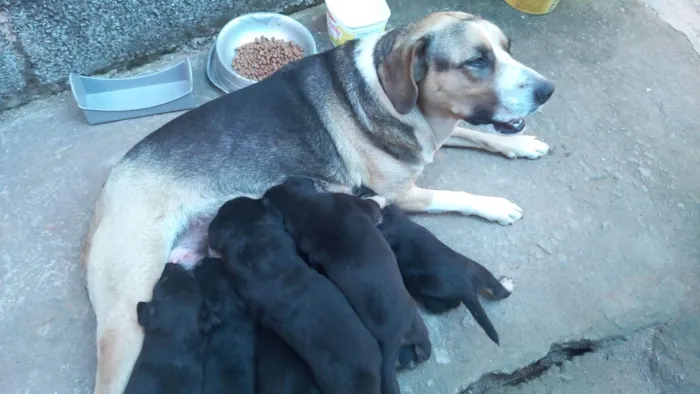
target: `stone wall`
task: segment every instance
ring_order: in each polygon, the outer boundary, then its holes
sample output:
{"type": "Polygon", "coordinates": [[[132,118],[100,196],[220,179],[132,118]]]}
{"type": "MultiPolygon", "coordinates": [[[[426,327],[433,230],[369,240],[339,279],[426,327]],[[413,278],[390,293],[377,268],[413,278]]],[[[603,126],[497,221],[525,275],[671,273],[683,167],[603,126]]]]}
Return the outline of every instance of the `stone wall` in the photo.
{"type": "Polygon", "coordinates": [[[0,0],[0,110],[20,105],[40,95],[66,89],[68,74],[72,72],[90,75],[116,67],[125,67],[143,62],[150,56],[166,52],[195,38],[212,36],[230,19],[244,13],[258,11],[291,12],[319,3],[321,0],[0,0]]]}

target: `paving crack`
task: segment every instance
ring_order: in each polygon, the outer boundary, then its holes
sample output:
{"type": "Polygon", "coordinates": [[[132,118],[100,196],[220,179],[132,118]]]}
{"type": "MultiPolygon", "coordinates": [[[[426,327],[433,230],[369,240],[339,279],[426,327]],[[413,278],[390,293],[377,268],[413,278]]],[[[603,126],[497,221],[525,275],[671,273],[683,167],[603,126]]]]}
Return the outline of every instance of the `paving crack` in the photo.
{"type": "Polygon", "coordinates": [[[574,359],[588,353],[595,352],[601,349],[609,347],[624,340],[624,336],[614,336],[599,340],[583,339],[561,343],[553,344],[546,355],[530,364],[510,373],[494,372],[483,375],[476,381],[471,384],[459,394],[482,394],[495,387],[514,386],[534,379],[540,376],[554,366],[561,366],[565,361],[574,359]]]}

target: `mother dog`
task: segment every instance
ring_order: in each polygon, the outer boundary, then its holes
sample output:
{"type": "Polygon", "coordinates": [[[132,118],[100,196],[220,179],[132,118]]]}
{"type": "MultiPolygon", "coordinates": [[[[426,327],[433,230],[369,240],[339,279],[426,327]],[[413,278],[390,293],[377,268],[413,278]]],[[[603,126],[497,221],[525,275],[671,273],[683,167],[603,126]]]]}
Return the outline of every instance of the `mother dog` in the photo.
{"type": "Polygon", "coordinates": [[[514,60],[509,53],[509,40],[496,25],[462,12],[434,13],[415,23],[378,36],[366,38],[294,63],[258,84],[209,102],[171,121],[133,147],[112,171],[98,199],[82,254],[89,294],[96,316],[98,362],[95,393],[122,393],[144,338],[136,319],[135,304],[148,299],[175,242],[192,224],[210,220],[224,201],[240,196],[259,197],[265,190],[291,175],[311,177],[332,189],[348,191],[363,184],[409,211],[451,211],[485,218],[506,225],[521,219],[522,210],[508,200],[453,191],[423,189],[414,183],[440,146],[474,147],[501,153],[507,156],[535,158],[545,155],[550,147],[533,137],[485,134],[455,126],[460,119],[473,124],[491,124],[502,134],[515,134],[524,128],[523,118],[545,103],[555,90],[553,84],[533,70],[514,60]]]}

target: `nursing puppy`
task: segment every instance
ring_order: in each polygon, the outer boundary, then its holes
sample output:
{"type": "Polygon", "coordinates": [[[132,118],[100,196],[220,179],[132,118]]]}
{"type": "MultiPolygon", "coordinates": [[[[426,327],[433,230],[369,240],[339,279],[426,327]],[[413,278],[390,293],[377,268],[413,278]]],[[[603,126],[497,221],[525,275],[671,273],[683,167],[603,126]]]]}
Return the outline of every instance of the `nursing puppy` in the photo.
{"type": "Polygon", "coordinates": [[[195,268],[194,275],[201,289],[205,305],[220,322],[219,326],[211,331],[205,352],[203,394],[255,394],[256,381],[255,360],[256,324],[247,311],[242,301],[234,291],[228,278],[229,275],[222,260],[213,258],[205,258],[195,268]]]}
{"type": "MultiPolygon", "coordinates": [[[[304,360],[287,344],[276,334],[271,330],[262,327],[257,334],[256,356],[257,370],[257,394],[322,394],[316,383],[311,370],[304,360]]],[[[415,344],[402,346],[397,363],[397,370],[414,369],[419,362],[426,361],[417,357],[415,344]]]]}
{"type": "Polygon", "coordinates": [[[381,355],[378,345],[341,292],[327,279],[312,269],[298,256],[294,243],[284,229],[282,216],[271,205],[246,197],[239,197],[224,204],[219,210],[209,227],[209,247],[222,256],[234,288],[244,301],[254,318],[263,326],[271,329],[295,350],[309,365],[321,391],[326,394],[380,394],[380,382],[381,355]]]}
{"type": "Polygon", "coordinates": [[[414,324],[424,325],[417,311],[415,303],[405,288],[393,252],[376,226],[381,220],[382,216],[379,205],[375,201],[362,199],[346,194],[317,192],[313,180],[297,177],[289,177],[283,184],[270,188],[263,196],[283,213],[286,228],[312,267],[321,267],[328,278],[340,288],[365,325],[377,340],[382,352],[382,394],[395,394],[400,392],[396,376],[396,362],[403,342],[420,344],[416,349],[420,357],[429,357],[430,348],[426,330],[414,330],[414,324]],[[425,336],[418,338],[414,337],[419,332],[425,336]]]}
{"type": "Polygon", "coordinates": [[[500,282],[485,267],[458,253],[443,243],[427,229],[412,221],[394,204],[383,209],[383,219],[378,227],[394,252],[406,287],[409,293],[431,313],[443,313],[464,304],[478,323],[495,343],[499,344],[499,336],[481,305],[478,296],[480,292],[497,300],[504,299],[511,294],[513,284],[509,281],[500,282]]]}
{"type": "Polygon", "coordinates": [[[200,393],[203,379],[202,368],[206,340],[203,333],[209,330],[215,322],[204,308],[198,285],[193,277],[181,266],[174,264],[166,264],[161,276],[154,288],[151,302],[138,302],[137,307],[138,322],[143,328],[145,335],[143,346],[132,373],[125,394],[187,394],[200,393]]]}
{"type": "Polygon", "coordinates": [[[311,369],[299,355],[273,331],[262,327],[258,333],[256,354],[257,366],[257,394],[321,394],[311,369]]]}

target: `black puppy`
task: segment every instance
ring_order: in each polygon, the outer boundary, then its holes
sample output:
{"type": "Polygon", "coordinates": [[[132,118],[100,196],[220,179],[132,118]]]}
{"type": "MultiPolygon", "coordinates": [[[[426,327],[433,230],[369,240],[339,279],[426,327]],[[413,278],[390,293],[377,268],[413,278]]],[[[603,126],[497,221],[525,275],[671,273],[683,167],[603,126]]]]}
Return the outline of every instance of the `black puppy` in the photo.
{"type": "Polygon", "coordinates": [[[341,292],[327,279],[312,269],[298,256],[294,243],[284,229],[282,216],[275,208],[261,200],[240,197],[224,204],[219,210],[209,227],[209,247],[221,255],[229,272],[235,290],[241,297],[256,320],[263,326],[273,330],[307,362],[322,392],[328,394],[380,394],[380,382],[381,355],[378,345],[341,292]]]}
{"type": "Polygon", "coordinates": [[[257,366],[257,394],[322,394],[313,376],[313,372],[303,359],[273,331],[266,328],[261,328],[258,333],[256,354],[257,366]]]}
{"type": "Polygon", "coordinates": [[[256,324],[247,311],[242,301],[234,291],[229,280],[229,274],[225,268],[222,260],[213,258],[205,258],[195,268],[194,275],[201,289],[205,305],[221,323],[218,327],[210,332],[207,347],[205,352],[203,394],[228,394],[234,392],[238,394],[254,394],[256,385],[255,360],[256,324]]]}
{"type": "Polygon", "coordinates": [[[431,313],[443,313],[455,308],[463,302],[477,322],[495,343],[499,343],[498,334],[481,305],[478,295],[481,293],[497,300],[503,299],[509,296],[512,290],[505,287],[485,267],[458,253],[443,243],[428,230],[422,226],[412,221],[396,205],[389,205],[383,211],[383,221],[378,227],[394,251],[405,285],[411,295],[431,313]]]}
{"type": "MultiPolygon", "coordinates": [[[[257,367],[257,394],[321,394],[311,370],[304,360],[272,330],[261,328],[257,335],[256,359],[257,367]]],[[[396,366],[399,370],[412,369],[416,366],[416,350],[414,345],[406,345],[402,347],[396,366]]]]}
{"type": "MultiPolygon", "coordinates": [[[[273,331],[265,328],[260,328],[257,334],[256,359],[257,367],[257,394],[320,394],[321,392],[314,378],[311,370],[303,359],[273,331]]],[[[414,369],[418,363],[415,345],[405,345],[401,349],[397,362],[397,370],[414,369]]]]}
{"type": "Polygon", "coordinates": [[[138,322],[144,328],[145,336],[141,352],[136,362],[124,394],[188,394],[201,392],[203,378],[202,368],[206,339],[202,332],[207,332],[215,322],[204,307],[199,288],[194,278],[180,265],[168,263],[154,288],[151,302],[138,302],[137,307],[138,322]]]}
{"type": "Polygon", "coordinates": [[[378,341],[382,352],[382,394],[396,394],[401,392],[396,377],[396,364],[403,343],[415,344],[418,356],[426,359],[430,357],[431,347],[423,321],[419,314],[415,303],[405,288],[392,250],[376,226],[382,219],[380,207],[375,201],[362,199],[348,194],[320,192],[309,178],[290,177],[283,184],[272,187],[263,196],[282,212],[286,228],[312,267],[321,266],[328,278],[340,288],[365,325],[378,341]]]}

